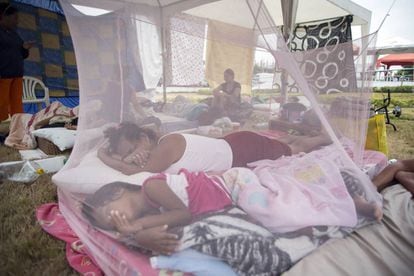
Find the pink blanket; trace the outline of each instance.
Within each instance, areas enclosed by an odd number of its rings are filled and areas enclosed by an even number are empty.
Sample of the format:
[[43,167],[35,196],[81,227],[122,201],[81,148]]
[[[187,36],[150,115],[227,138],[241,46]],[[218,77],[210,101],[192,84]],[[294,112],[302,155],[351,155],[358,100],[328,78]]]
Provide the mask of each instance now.
[[256,219],[272,232],[291,232],[308,226],[329,225],[353,227],[357,222],[357,216],[354,203],[346,188],[338,167],[331,162],[320,159],[309,159],[306,155],[301,157],[295,157],[281,158],[274,161],[266,160],[253,163],[255,168],[253,174],[249,169],[235,168],[225,173],[223,177],[226,179],[226,183],[233,183],[231,190],[233,200],[250,215]]
[[73,231],[67,223],[59,209],[58,204],[54,203],[50,203],[39,206],[36,211],[36,216],[39,223],[43,230],[55,237],[66,242],[66,253],[67,259],[71,267],[83,275],[93,275],[98,276],[104,274],[89,256],[86,251],[83,243]]
[[[38,207],[36,211],[36,217],[43,230],[55,237],[66,242],[66,254],[69,265],[83,275],[93,275],[97,276],[105,274],[108,275],[139,275],[152,276],[163,275],[167,276],[171,275],[189,275],[184,273],[165,270],[153,269],[149,261],[149,256],[139,252],[136,250],[132,250],[104,234],[92,228],[88,225],[78,219],[72,212],[76,209],[72,204],[69,213],[67,207],[64,202],[68,199],[61,193],[59,195],[60,207],[55,203],[44,204]],[[62,213],[68,214],[66,220]],[[94,254],[88,249],[92,248]]]

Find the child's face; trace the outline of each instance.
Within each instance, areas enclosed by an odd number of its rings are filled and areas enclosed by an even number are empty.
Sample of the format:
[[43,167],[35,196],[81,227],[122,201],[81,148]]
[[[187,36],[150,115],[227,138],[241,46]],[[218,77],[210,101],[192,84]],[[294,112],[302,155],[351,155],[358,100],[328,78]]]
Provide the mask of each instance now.
[[143,215],[144,209],[144,199],[141,192],[122,191],[122,193],[120,197],[99,208],[96,213],[96,219],[100,221],[102,225],[106,225],[109,228],[115,228],[115,225],[111,216],[111,211],[118,211],[121,215],[125,215],[126,219],[131,222],[135,221]]

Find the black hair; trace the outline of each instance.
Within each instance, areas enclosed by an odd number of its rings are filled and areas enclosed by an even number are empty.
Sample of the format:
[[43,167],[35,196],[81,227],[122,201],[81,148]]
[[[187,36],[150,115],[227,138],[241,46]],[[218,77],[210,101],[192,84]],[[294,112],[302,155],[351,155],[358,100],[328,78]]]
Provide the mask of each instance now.
[[235,75],[234,71],[230,68],[229,68],[225,70],[224,73],[225,74],[229,75],[233,77],[235,76]]
[[107,204],[120,198],[123,192],[126,191],[132,192],[141,190],[141,186],[127,183],[123,182],[113,182],[103,186],[97,190],[94,194],[88,195],[85,199],[82,205],[82,214],[92,225],[101,229],[111,231],[115,230],[114,228],[104,224],[95,217],[94,213],[96,209],[104,206]]
[[109,151],[112,152],[114,151],[119,143],[121,137],[123,137],[130,141],[137,140],[144,137],[148,137],[150,141],[155,142],[158,138],[157,133],[151,129],[145,128],[140,127],[133,123],[127,122],[125,122],[116,127],[111,127],[105,130],[104,133],[105,137],[108,138],[109,146]]
[[0,18],[2,18],[4,16],[9,16],[17,13],[18,12],[17,8],[13,7],[11,4],[7,3],[0,3]]

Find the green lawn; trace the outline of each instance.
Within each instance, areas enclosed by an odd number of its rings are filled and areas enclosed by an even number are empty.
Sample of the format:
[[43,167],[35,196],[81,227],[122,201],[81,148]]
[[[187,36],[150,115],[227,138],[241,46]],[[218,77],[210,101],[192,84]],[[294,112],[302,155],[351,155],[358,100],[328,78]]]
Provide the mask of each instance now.
[[[31,185],[25,185],[7,181],[0,185],[0,220],[1,224],[0,235],[0,275],[77,275],[68,265],[65,258],[65,248],[64,243],[54,239],[42,231],[35,218],[35,208],[41,204],[57,201],[56,188],[51,182],[50,176],[44,175]],[[389,158],[405,159],[414,157],[414,108],[404,107],[402,118],[392,118],[399,130],[395,132],[387,125],[388,143],[390,151]],[[5,147],[0,145],[0,162],[19,160],[17,151]],[[398,95],[400,101],[408,101],[414,98],[414,94]],[[374,97],[379,99],[381,94],[375,93]]]

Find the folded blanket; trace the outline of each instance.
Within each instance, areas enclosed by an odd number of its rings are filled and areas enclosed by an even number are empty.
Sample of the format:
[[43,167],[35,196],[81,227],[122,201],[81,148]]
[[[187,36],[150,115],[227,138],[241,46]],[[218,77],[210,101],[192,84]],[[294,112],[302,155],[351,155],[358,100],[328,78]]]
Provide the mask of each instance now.
[[76,107],[72,109],[62,105],[60,102],[53,102],[49,106],[33,115],[27,114],[14,114],[11,120],[9,135],[5,141],[5,145],[11,147],[21,150],[33,149],[37,147],[36,141],[34,137],[31,132],[32,131],[48,124],[55,118],[60,118],[64,117],[69,118],[73,118],[77,116],[78,109]]

